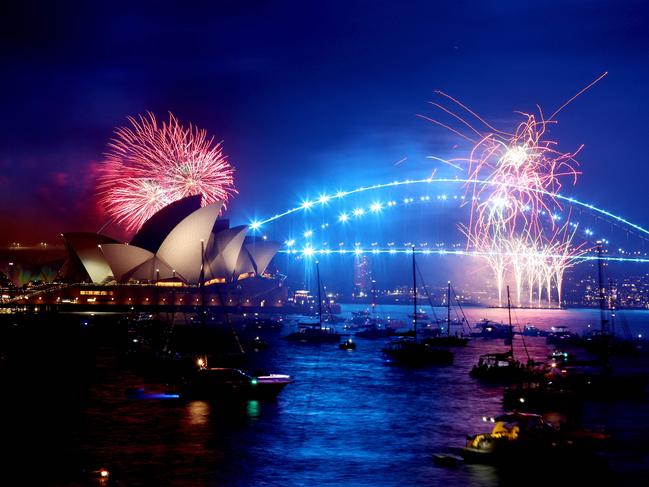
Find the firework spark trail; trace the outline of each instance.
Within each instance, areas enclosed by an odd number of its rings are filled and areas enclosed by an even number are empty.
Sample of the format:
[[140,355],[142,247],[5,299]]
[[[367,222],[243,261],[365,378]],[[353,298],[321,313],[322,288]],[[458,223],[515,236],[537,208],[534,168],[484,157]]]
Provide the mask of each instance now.
[[207,136],[207,132],[192,125],[186,128],[170,113],[168,122],[159,123],[150,111],[146,116],[128,117],[131,126],[116,128],[114,137],[108,144],[109,151],[105,155],[104,163],[100,169],[98,188],[100,204],[116,223],[123,225],[128,232],[135,232],[155,213],[169,204],[190,195],[202,194],[202,205],[220,201],[227,202],[230,197],[237,193],[233,183],[233,168],[223,153],[221,143],[214,143],[214,139]]
[[[527,282],[529,303],[531,306],[535,287],[539,307],[543,289],[550,307],[552,300],[552,283],[556,286],[559,305],[562,298],[561,289],[565,270],[573,265],[585,251],[582,245],[573,245],[576,228],[573,232],[568,231],[570,215],[562,227],[556,226],[555,215],[563,209],[556,195],[568,179],[575,185],[579,172],[576,158],[583,146],[572,152],[557,151],[558,143],[546,138],[547,126],[557,123],[553,119],[562,109],[604,77],[604,73],[558,108],[549,119],[545,119],[541,108],[537,106],[539,115],[522,112],[514,112],[523,118],[512,133],[501,131],[456,99],[442,92],[435,92],[467,113],[487,130],[479,130],[469,121],[439,103],[431,102],[432,106],[463,126],[457,129],[436,119],[420,115],[421,117],[449,130],[474,144],[467,159],[453,159],[453,163],[433,157],[456,168],[458,162],[464,162],[467,182],[465,186],[465,200],[470,206],[469,226],[462,226],[461,230],[467,238],[467,246],[482,254],[493,271],[500,306],[504,282],[508,275],[514,278],[518,305],[522,305],[523,284]],[[471,136],[463,133],[462,128],[470,130]]]

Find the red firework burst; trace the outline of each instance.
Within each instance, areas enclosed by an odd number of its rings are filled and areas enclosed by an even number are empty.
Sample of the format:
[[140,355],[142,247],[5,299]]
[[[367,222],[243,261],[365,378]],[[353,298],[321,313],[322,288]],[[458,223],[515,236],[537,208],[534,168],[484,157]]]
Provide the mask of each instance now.
[[113,222],[123,226],[129,232],[135,232],[155,213],[169,204],[187,196],[200,194],[204,205],[219,201],[227,202],[230,197],[237,193],[233,181],[234,170],[223,153],[221,143],[214,143],[214,138],[208,138],[206,131],[191,125],[185,129],[170,112],[168,121],[159,123],[150,111],[146,116],[128,117],[131,126],[116,128],[114,137],[108,144],[109,150],[100,169],[98,188],[100,204],[110,216]]

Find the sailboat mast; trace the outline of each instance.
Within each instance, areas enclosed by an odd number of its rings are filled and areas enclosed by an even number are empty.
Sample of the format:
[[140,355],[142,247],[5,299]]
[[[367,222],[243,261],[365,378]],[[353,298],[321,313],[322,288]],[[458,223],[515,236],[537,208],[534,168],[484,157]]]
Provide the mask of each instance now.
[[507,286],[507,291],[508,313],[509,328],[510,336],[510,351],[512,359],[513,359],[513,328],[511,318],[511,308],[510,293],[509,286]]
[[205,326],[205,290],[204,292],[205,284],[205,280],[204,257],[204,243],[203,239],[200,240],[201,246],[201,262],[200,275],[200,279],[199,286],[200,284],[201,302],[201,322],[202,326]]
[[[201,325],[201,330],[203,334],[203,340],[207,339],[205,308],[205,278],[204,245],[204,240],[202,239],[200,240],[201,246],[201,263],[199,284],[200,288],[201,300],[201,305],[200,309],[201,317],[200,321]],[[207,368],[207,355],[204,351],[202,359],[202,365]]]
[[607,326],[606,311],[606,303],[603,280],[602,246],[601,243],[598,243],[598,282],[599,290],[600,312],[600,328],[602,335],[608,332]]
[[320,262],[316,261],[317,283],[318,289],[317,293],[318,297],[318,307],[319,323],[321,329],[322,327],[322,301],[321,297],[320,280],[319,263]]
[[417,289],[416,272],[415,249],[414,244],[412,247],[412,259],[413,281],[413,301],[414,311],[413,318],[414,338],[414,342],[417,343]]
[[450,305],[451,293],[451,284],[449,280],[448,282],[447,295],[447,334],[449,337],[451,333],[450,329],[451,323],[451,309]]

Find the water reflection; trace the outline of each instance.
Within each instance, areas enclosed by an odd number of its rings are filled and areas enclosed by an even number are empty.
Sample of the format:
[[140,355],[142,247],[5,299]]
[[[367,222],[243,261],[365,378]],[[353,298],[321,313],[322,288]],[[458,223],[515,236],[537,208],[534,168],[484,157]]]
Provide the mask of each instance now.
[[211,408],[209,403],[202,401],[192,401],[187,405],[187,409],[189,418],[189,423],[192,425],[198,425],[203,426],[208,424],[209,420],[209,416],[211,412]]
[[249,418],[252,419],[256,419],[259,417],[260,413],[260,408],[259,401],[253,400],[247,402],[247,413]]

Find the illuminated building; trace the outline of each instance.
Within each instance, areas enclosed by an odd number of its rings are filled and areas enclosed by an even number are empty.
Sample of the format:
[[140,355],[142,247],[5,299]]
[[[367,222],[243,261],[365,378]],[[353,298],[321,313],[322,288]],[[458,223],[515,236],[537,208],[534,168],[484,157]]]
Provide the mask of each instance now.
[[359,254],[354,256],[354,287],[357,294],[362,295],[367,294],[371,286],[371,265],[369,260],[365,254]]

